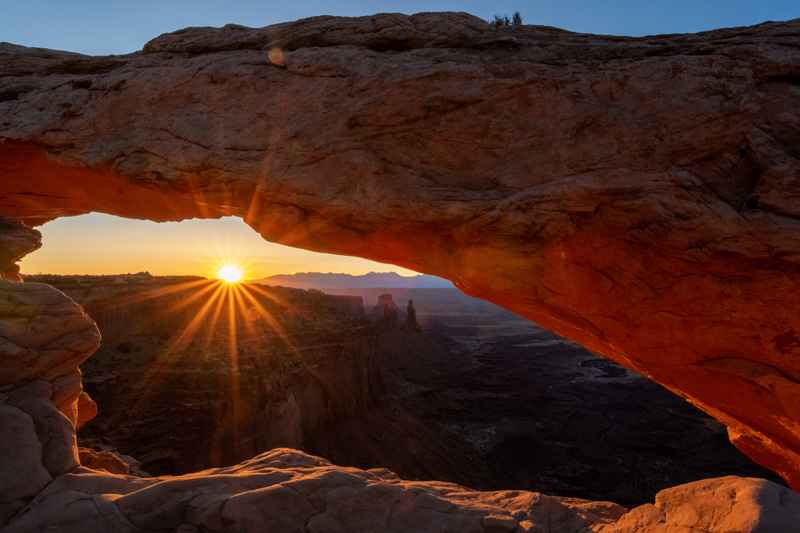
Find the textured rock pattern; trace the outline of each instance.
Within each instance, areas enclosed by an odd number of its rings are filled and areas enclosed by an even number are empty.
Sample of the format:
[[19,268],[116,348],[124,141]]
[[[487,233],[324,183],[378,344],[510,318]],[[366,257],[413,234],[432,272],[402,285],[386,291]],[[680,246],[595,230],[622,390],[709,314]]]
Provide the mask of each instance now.
[[584,35],[534,26],[499,32],[466,13],[350,18],[321,17],[260,29],[237,27],[187,29],[152,40],[142,52],[125,56],[95,57],[2,44],[0,52],[0,213],[32,223],[91,210],[158,220],[239,215],[269,240],[322,251],[364,256],[447,277],[468,293],[496,302],[660,382],[725,422],[738,447],[800,487],[800,314],[795,296],[800,288],[800,199],[798,149],[800,142],[800,22],[774,23],[688,35],[630,38]]
[[[157,220],[240,215],[267,239],[307,248],[386,261],[449,278],[466,291],[505,306],[661,382],[726,423],[735,444],[800,487],[800,314],[795,296],[800,288],[800,163],[797,156],[800,139],[800,22],[776,23],[683,36],[624,38],[583,35],[537,26],[497,32],[478,19],[464,14],[427,14],[414,16],[388,15],[351,19],[323,17],[256,30],[237,27],[191,29],[160,37],[135,55],[96,57],[0,44],[0,214],[29,223],[92,210]],[[0,446],[0,471],[31,474],[2,495],[0,520],[14,519],[7,531],[36,531],[52,525],[61,531],[214,530],[313,530],[560,531],[626,525],[627,531],[708,530],[778,531],[796,515],[797,495],[758,481],[734,481],[730,489],[696,487],[705,499],[668,494],[651,509],[610,525],[623,509],[519,493],[472,493],[451,485],[402,483],[374,474],[329,467],[316,459],[284,462],[276,473],[258,459],[232,470],[160,481],[96,475],[75,468],[74,409],[55,409],[54,391],[71,390],[66,382],[100,339],[95,327],[70,300],[47,286],[0,283],[0,383],[5,424],[13,424],[13,442]],[[707,510],[714,497],[741,499],[733,520],[726,502]],[[16,277],[6,266],[18,254],[5,250],[3,277]],[[20,508],[55,475],[29,509]],[[26,450],[21,464],[13,452],[15,443]],[[36,248],[29,232],[24,249]],[[29,451],[42,444],[41,458]]]
[[116,474],[127,475],[131,473],[131,465],[118,453],[108,450],[98,450],[82,447],[78,448],[80,464],[85,467],[94,470],[104,470],[109,473]]
[[[0,373],[0,387],[5,388],[28,382],[42,381],[56,385],[58,393],[56,402],[60,405],[68,405],[77,400],[81,391],[79,375],[75,378],[78,366],[96,350],[100,341],[100,334],[95,324],[82,308],[61,292],[48,285],[33,283],[17,283],[0,280]],[[71,386],[65,383],[72,380]]]
[[617,504],[555,497],[523,491],[476,492],[450,483],[403,481],[386,469],[363,470],[333,466],[325,460],[289,449],[275,449],[236,466],[179,477],[145,478],[114,476],[81,467],[53,482],[5,531],[12,533],[53,530],[65,533],[170,531],[183,532],[311,532],[340,533],[358,532],[547,533],[579,532],[622,533],[706,531],[710,533],[737,532],[790,532],[800,517],[800,496],[768,481],[745,478],[719,478],[676,487],[660,493],[654,505],[644,505],[628,512]]
[[78,366],[98,348],[100,337],[97,327],[81,308],[62,293],[47,285],[18,283],[0,280],[0,436],[0,519],[0,526],[55,478],[75,468],[79,464],[74,425],[78,419],[82,388]]
[[654,505],[642,505],[631,510],[612,525],[599,528],[602,533],[635,533],[640,532],[657,533],[701,531],[711,533],[723,533],[745,531],[774,532],[788,532],[797,530],[800,519],[800,497],[773,483],[749,478],[724,477],[699,481],[665,490],[657,494]]
[[20,281],[19,266],[15,263],[25,255],[41,247],[41,236],[39,232],[20,223],[13,219],[0,217],[0,279],[4,278],[16,281]]

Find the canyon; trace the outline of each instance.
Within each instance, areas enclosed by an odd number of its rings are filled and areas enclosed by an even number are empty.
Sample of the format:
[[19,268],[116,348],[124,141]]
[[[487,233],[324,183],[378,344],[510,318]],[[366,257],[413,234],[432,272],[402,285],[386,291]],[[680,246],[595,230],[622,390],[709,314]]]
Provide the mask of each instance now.
[[[93,417],[79,422],[78,441],[81,464],[127,474],[172,475],[235,464],[274,448],[294,448],[323,457],[338,465],[365,468],[385,467],[407,480],[445,480],[478,489],[538,490],[550,494],[636,505],[650,501],[658,491],[683,483],[733,474],[781,482],[778,477],[751,464],[726,441],[724,427],[653,383],[581,349],[504,310],[451,289],[340,289],[341,296],[247,283],[224,291],[220,282],[184,277],[154,277],[144,273],[124,276],[25,276],[26,282],[46,282],[78,302],[98,325],[104,339],[99,350],[81,366],[84,392],[99,405]],[[412,297],[418,309],[416,325],[408,324],[402,308]],[[399,316],[387,321],[380,302],[387,301]],[[114,454],[125,456],[128,467],[114,460]],[[580,435],[595,434],[591,444]]]
[[[183,472],[206,467],[198,476],[206,483],[220,476],[246,477],[269,472],[255,484],[275,477],[298,482],[313,468],[312,479],[358,472],[281,446],[289,445],[335,458],[338,464],[364,468],[369,495],[357,496],[359,521],[376,512],[364,506],[379,479],[400,482],[415,494],[438,495],[433,518],[412,503],[407,516],[387,529],[477,527],[487,531],[535,531],[544,522],[553,531],[626,524],[650,507],[637,507],[630,517],[620,505],[509,490],[508,485],[546,487],[562,494],[613,495],[615,500],[646,499],[687,473],[690,481],[715,472],[766,475],[737,458],[733,449],[718,445],[725,431],[708,427],[711,421],[658,387],[580,349],[503,310],[451,290],[395,290],[399,302],[412,295],[419,306],[420,327],[408,329],[403,316],[385,320],[380,301],[396,307],[386,289],[354,289],[365,296],[331,296],[318,292],[243,284],[234,289],[203,278],[135,276],[26,276],[25,287],[58,287],[93,315],[103,332],[103,347],[81,367],[84,389],[74,389],[80,466],[40,495],[11,523],[10,532],[55,527],[60,531],[122,528],[129,521],[85,501],[92,490],[108,491],[105,498],[152,485],[161,492]],[[677,500],[735,493],[737,524],[793,520],[791,493],[762,479],[723,477],[682,486]],[[310,532],[353,528],[353,518],[327,514],[341,491],[329,478],[322,489],[311,482],[311,508],[325,517],[311,521]],[[182,516],[176,531],[244,531],[260,519],[250,511],[230,522],[206,508],[211,514],[202,519]],[[471,494],[468,507],[482,505],[489,518],[446,504],[451,492],[462,494],[464,485],[486,489],[501,485],[506,491]],[[168,513],[187,513],[185,505],[210,489],[182,484],[170,489],[182,494]],[[135,512],[132,528],[171,527],[160,512],[144,520]],[[578,434],[550,430],[564,415],[581,424]],[[294,512],[271,525],[279,530],[294,531]],[[9,396],[14,405],[32,391],[30,386],[15,388]],[[639,432],[650,423],[659,428],[650,444]],[[255,507],[269,514],[283,505],[263,500]],[[580,432],[598,432],[593,445],[583,448]],[[478,360],[489,354],[489,365],[498,354],[508,354],[495,369]],[[63,504],[80,509],[74,523],[61,511]],[[777,496],[779,513],[763,504],[767,494]],[[507,505],[524,507],[510,520],[501,509]],[[679,448],[691,442],[694,458],[683,458]],[[634,398],[653,411],[623,407]],[[520,433],[536,440],[533,446],[518,443]],[[492,445],[489,433],[511,433]],[[482,355],[487,339],[501,345]],[[615,437],[601,437],[611,419]],[[481,347],[473,353],[464,350],[463,342]],[[440,349],[447,342],[459,344],[453,351]],[[348,478],[345,493],[352,493],[354,479]],[[423,481],[432,477],[462,484]],[[534,411],[525,415],[520,400]],[[755,509],[740,514],[742,505]],[[46,387],[40,379],[33,390]]]
[[87,277],[28,276],[27,281],[47,281],[79,303],[97,323],[104,339],[99,351],[82,366],[84,388],[100,404],[99,414],[78,433],[80,444],[110,444],[139,461],[141,469],[153,474],[185,473],[213,466],[228,466],[273,448],[286,447],[315,450],[338,420],[343,431],[347,418],[367,410],[381,396],[382,384],[370,330],[359,298],[327,296],[321,293],[246,284],[230,287],[218,281],[180,277],[157,278],[144,274],[129,276]]
[[800,421],[799,196],[800,21],[773,23],[694,34],[631,38],[578,34],[535,25],[501,31],[466,13],[317,18],[262,28],[191,28],[158,37],[134,55],[98,57],[0,43],[0,215],[1,304],[0,423],[11,438],[0,448],[0,521],[11,531],[34,531],[59,523],[62,531],[249,531],[272,523],[275,531],[330,531],[375,528],[387,531],[686,531],[791,531],[798,522],[798,495],[767,480],[720,478],[667,489],[652,503],[634,509],[518,491],[476,492],[445,483],[403,481],[389,472],[335,467],[324,460],[281,448],[231,467],[171,478],[115,477],[79,466],[74,427],[91,404],[84,398],[78,366],[100,345],[97,327],[77,304],[47,284],[20,283],[16,261],[40,245],[34,226],[53,218],[94,211],[158,220],[238,215],[268,240],[320,251],[361,256],[449,279],[464,292],[496,303],[663,385],[722,422],[735,446],[797,488],[800,484]]

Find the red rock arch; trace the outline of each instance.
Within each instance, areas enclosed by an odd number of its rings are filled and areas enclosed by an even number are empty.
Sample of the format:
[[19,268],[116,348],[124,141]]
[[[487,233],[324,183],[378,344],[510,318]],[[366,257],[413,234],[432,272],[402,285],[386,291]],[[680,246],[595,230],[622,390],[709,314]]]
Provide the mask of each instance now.
[[683,36],[636,38],[589,36],[536,26],[497,32],[472,16],[452,15],[387,16],[352,19],[320,18],[261,29],[194,29],[158,37],[137,54],[100,58],[0,44],[0,214],[32,224],[64,215],[95,211],[158,220],[239,215],[268,240],[315,250],[361,256],[447,277],[468,293],[498,303],[661,383],[724,422],[735,445],[800,487],[800,272],[800,53],[795,46],[800,30],[796,21]]

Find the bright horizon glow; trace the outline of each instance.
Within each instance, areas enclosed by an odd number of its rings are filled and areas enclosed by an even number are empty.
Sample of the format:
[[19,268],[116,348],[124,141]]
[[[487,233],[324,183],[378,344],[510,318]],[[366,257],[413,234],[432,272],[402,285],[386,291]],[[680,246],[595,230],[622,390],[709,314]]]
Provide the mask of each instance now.
[[217,219],[193,219],[180,222],[156,222],[123,218],[99,213],[84,215],[60,218],[36,228],[42,233],[43,247],[23,258],[21,268],[23,274],[99,275],[132,273],[146,271],[154,275],[196,275],[216,280],[220,266],[230,264],[238,266],[246,279],[256,280],[274,275],[313,271],[359,275],[374,271],[392,271],[409,277],[417,272],[393,265],[380,263],[356,257],[319,253],[268,242],[236,216]]
[[233,264],[226,264],[220,267],[217,273],[217,278],[226,282],[227,283],[237,283],[242,280],[243,273],[241,268]]

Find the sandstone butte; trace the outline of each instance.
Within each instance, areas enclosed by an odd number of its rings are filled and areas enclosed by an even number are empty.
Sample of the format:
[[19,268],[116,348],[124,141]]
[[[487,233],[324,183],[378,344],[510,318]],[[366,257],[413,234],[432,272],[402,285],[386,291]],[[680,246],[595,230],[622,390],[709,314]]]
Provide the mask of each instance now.
[[[498,31],[467,13],[321,17],[262,28],[191,28],[160,36],[130,55],[98,57],[0,43],[0,239],[0,270],[9,281],[18,279],[15,261],[41,244],[34,226],[56,217],[95,211],[158,221],[239,215],[267,240],[319,251],[360,256],[446,277],[468,293],[502,305],[666,386],[724,423],[735,446],[800,488],[800,20],[692,34],[634,38],[579,34],[538,25]],[[446,483],[402,481],[386,471],[342,468],[292,450],[274,450],[238,466],[174,478],[138,478],[79,467],[74,428],[90,401],[82,391],[78,366],[100,343],[97,328],[79,306],[48,285],[0,281],[0,522],[8,532],[53,531],[493,531],[800,531],[800,495],[763,480],[721,477],[660,492],[654,503],[628,511],[616,505],[512,491],[480,493]]]

